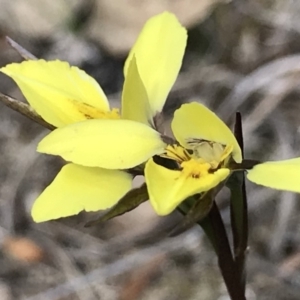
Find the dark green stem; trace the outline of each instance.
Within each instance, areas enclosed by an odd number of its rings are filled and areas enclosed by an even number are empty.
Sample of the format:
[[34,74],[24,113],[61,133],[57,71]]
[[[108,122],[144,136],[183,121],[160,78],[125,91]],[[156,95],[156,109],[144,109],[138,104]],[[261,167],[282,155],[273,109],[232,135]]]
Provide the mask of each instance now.
[[218,208],[215,202],[214,203],[211,210],[207,217],[199,224],[203,229],[207,235],[211,242],[217,255],[219,267],[225,283],[229,294],[232,300],[246,300],[243,287],[240,283],[238,272],[235,261],[234,261],[230,246],[224,224]]
[[[218,264],[223,278],[229,294],[232,300],[245,300],[243,286],[241,286],[240,281],[238,276],[239,272],[238,272],[236,264],[234,260],[223,221],[218,208],[214,200],[211,210],[207,216],[202,220],[197,223],[200,225],[209,239],[218,258]],[[179,211],[185,215],[189,212],[190,207],[194,205],[195,200],[192,196],[184,202],[179,206]]]

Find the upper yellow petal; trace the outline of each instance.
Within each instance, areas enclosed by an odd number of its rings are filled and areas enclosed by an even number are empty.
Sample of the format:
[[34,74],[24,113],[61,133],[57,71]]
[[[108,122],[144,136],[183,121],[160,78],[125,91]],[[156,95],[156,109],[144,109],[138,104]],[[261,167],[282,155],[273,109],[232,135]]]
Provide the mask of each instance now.
[[140,75],[146,89],[150,103],[152,114],[155,115],[162,110],[168,94],[176,79],[180,69],[186,45],[187,35],[186,30],[178,21],[175,15],[169,12],[165,12],[151,18],[147,21],[129,55],[125,64],[124,72],[126,78],[128,75],[128,68],[134,54],[136,56],[137,64]]
[[190,196],[199,193],[210,190],[219,184],[219,183],[227,178],[230,172],[228,169],[220,169],[213,173],[206,174],[205,176],[197,178],[192,176],[185,176],[181,170],[171,170],[157,164],[151,159],[146,163],[145,172],[145,177],[151,204],[158,215],[166,215],[170,213],[183,201]]
[[100,167],[110,169],[124,169],[136,166],[144,162],[154,155],[164,151],[165,144],[161,139],[159,133],[150,127],[144,124],[128,120],[100,120],[89,120],[69,125],[55,130],[46,136],[39,144],[37,150],[44,153],[62,156],[66,160],[85,166]]
[[175,111],[174,117],[172,123],[172,129],[175,137],[182,146],[190,149],[192,143],[197,142],[197,140],[204,140],[216,142],[225,145],[232,145],[233,149],[232,155],[235,161],[239,163],[242,161],[242,157],[241,150],[235,137],[232,132],[220,118],[205,106],[196,102],[185,104]]
[[72,67],[66,62],[58,61],[31,60],[20,63],[14,63],[0,69],[0,71],[9,76],[16,82],[29,103],[44,120],[57,127],[83,120],[89,118],[95,118],[99,113],[104,112],[109,111],[109,105],[105,95],[97,82],[83,71],[76,67]]
[[103,210],[111,207],[116,204],[121,197],[131,189],[132,176],[124,171],[102,169],[85,167],[73,164],[65,165],[54,180],[43,192],[36,200],[32,208],[32,216],[35,222],[42,222],[63,217],[75,215],[82,211],[94,211]]
[[290,191],[300,193],[300,158],[290,159],[281,161],[267,162],[254,166],[253,169],[247,171],[247,178],[251,181],[257,184],[276,189],[281,190]]
[[149,104],[148,96],[143,83],[140,77],[137,66],[135,55],[130,62],[126,78],[124,83],[122,97],[122,118],[139,122],[152,125],[152,119],[151,112]]

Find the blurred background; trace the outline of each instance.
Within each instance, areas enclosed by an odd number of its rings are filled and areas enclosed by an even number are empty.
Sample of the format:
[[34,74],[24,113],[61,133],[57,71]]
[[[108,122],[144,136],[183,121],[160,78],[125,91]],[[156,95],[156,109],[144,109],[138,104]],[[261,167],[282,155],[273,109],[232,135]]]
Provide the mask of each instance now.
[[[165,10],[173,11],[189,30],[189,39],[182,70],[164,108],[166,120],[170,119],[175,109],[185,102],[199,100],[211,108],[231,126],[235,112],[239,111],[243,114],[246,157],[261,160],[283,159],[299,156],[300,94],[300,1],[294,0],[143,0],[54,0],[0,0],[0,67],[12,62],[21,61],[20,56],[5,41],[6,34],[39,58],[65,60],[83,69],[99,82],[115,107],[119,105],[120,93],[123,82],[122,68],[126,56],[142,26],[149,17]],[[46,300],[112,300],[116,299],[125,300],[223,300],[228,298],[213,251],[200,229],[196,227],[175,238],[169,238],[168,233],[182,217],[176,213],[164,218],[157,217],[147,202],[132,212],[97,227],[83,228],[86,221],[94,219],[98,214],[81,214],[71,218],[39,224],[33,223],[30,217],[31,203],[53,178],[62,165],[60,159],[37,154],[35,150],[37,143],[48,131],[0,103],[0,299]],[[250,230],[247,299],[300,300],[300,231],[298,195],[258,187],[248,183]],[[23,101],[21,93],[10,79],[0,73],[0,91]],[[228,193],[219,200],[225,222],[229,227]]]

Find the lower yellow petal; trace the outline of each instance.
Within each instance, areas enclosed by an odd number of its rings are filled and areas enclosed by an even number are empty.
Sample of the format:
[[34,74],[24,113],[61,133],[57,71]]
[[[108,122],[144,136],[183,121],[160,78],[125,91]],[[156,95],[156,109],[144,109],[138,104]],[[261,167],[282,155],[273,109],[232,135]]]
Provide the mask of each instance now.
[[235,137],[232,132],[220,118],[205,106],[196,102],[185,104],[175,111],[174,117],[172,123],[172,129],[175,137],[184,148],[191,148],[191,145],[198,140],[205,140],[220,143],[224,145],[230,145],[234,148],[232,154],[235,161],[240,163],[242,159],[241,150]]
[[111,207],[116,204],[123,195],[130,190],[131,186],[132,176],[126,172],[114,170],[109,170],[98,168],[94,168],[84,167],[73,164],[65,165],[54,180],[43,192],[36,200],[32,208],[32,216],[35,222],[42,222],[63,217],[75,215],[82,211],[94,211],[103,210]]
[[122,96],[122,118],[125,119],[137,121],[148,125],[153,123],[152,118],[148,97],[143,83],[140,77],[137,66],[135,57],[134,55],[130,63],[129,68],[125,78]]
[[201,192],[207,191],[216,186],[228,177],[230,172],[228,169],[218,169],[215,173],[206,175],[200,178],[190,177],[183,176],[182,171],[178,170],[171,170],[156,164],[151,158],[147,163],[145,169],[145,177],[151,204],[158,215],[166,215],[170,213],[183,201],[188,197]]
[[14,63],[0,69],[0,71],[9,76],[16,82],[29,103],[38,114],[49,123],[57,127],[83,120],[89,118],[102,117],[103,112],[109,112],[109,105],[106,97],[101,88],[95,80],[77,67],[72,67],[66,62],[58,61],[30,60],[19,63]]
[[159,133],[150,127],[141,123],[128,120],[88,120],[81,122],[72,124],[55,130],[46,136],[38,145],[38,151],[44,153],[61,156],[66,160],[78,164],[86,166],[107,168],[108,169],[125,169],[134,167],[146,161],[155,154],[162,153],[165,147],[165,143],[161,139]]
[[254,166],[253,169],[247,171],[247,178],[251,181],[257,184],[276,189],[281,190],[290,191],[300,193],[300,158],[294,158],[294,159],[272,162],[267,162]]

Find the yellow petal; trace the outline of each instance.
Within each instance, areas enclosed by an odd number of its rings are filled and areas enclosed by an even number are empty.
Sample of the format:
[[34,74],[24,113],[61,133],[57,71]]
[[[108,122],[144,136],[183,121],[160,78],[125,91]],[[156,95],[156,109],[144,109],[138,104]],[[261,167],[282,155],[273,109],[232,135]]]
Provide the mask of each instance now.
[[32,216],[35,222],[42,222],[63,217],[75,215],[82,211],[94,211],[103,210],[111,207],[116,204],[121,197],[131,189],[132,176],[124,171],[102,169],[85,167],[73,164],[65,165],[54,180],[43,192],[36,200],[32,208]]
[[300,193],[300,157],[292,159],[274,162],[267,162],[260,164],[256,165],[253,169],[247,171],[247,178],[251,181],[257,184],[276,189],[281,190],[290,191]]
[[0,70],[2,72],[9,76],[16,82],[29,103],[43,119],[55,126],[58,127],[78,121],[97,116],[97,111],[109,111],[109,105],[105,95],[97,82],[83,71],[76,67],[72,67],[66,62],[57,61],[31,60],[20,63],[16,63],[10,64]]
[[164,151],[165,144],[161,139],[159,133],[150,127],[144,124],[128,120],[89,120],[72,124],[55,130],[46,136],[38,145],[38,151],[49,154],[62,156],[65,160],[73,162],[84,166],[99,167],[110,169],[124,169],[136,166],[144,162],[154,155]]
[[235,137],[232,132],[220,118],[205,106],[196,102],[185,104],[175,111],[174,117],[172,123],[172,129],[175,137],[182,146],[188,148],[192,148],[189,144],[199,139],[216,142],[226,145],[232,145],[233,149],[233,157],[236,162],[240,163],[242,160],[241,150]]
[[122,118],[125,119],[132,120],[147,124],[152,124],[152,118],[149,103],[148,97],[143,83],[141,80],[137,67],[135,55],[130,62],[126,78],[125,79],[122,96]]
[[178,21],[175,15],[168,12],[163,13],[155,16],[148,20],[141,32],[126,61],[124,72],[126,78],[128,73],[129,64],[133,56],[136,55],[138,69],[142,80],[146,89],[150,103],[151,110],[153,115],[162,110],[168,94],[176,79],[180,69],[186,45],[187,35],[186,30]]
[[207,191],[214,187],[227,178],[230,172],[228,169],[218,169],[215,173],[204,176],[200,178],[189,177],[183,176],[182,172],[178,170],[171,170],[156,164],[151,158],[146,164],[145,171],[145,177],[151,204],[158,215],[166,215],[170,213],[183,201],[188,197],[201,192]]

